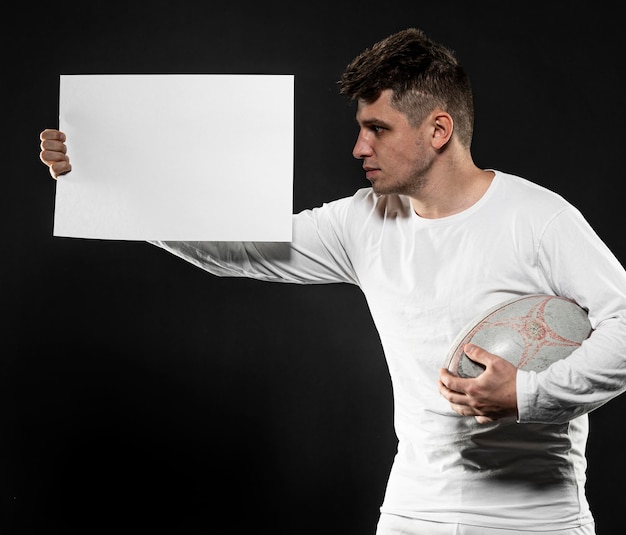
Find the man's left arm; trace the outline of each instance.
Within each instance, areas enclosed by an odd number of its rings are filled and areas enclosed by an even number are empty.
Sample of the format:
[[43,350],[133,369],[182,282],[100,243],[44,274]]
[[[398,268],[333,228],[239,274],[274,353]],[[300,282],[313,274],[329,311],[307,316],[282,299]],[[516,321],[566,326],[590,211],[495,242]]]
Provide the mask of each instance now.
[[563,423],[594,410],[626,391],[626,272],[621,264],[578,211],[572,208],[564,211],[553,219],[543,235],[537,256],[537,264],[551,289],[558,295],[570,298],[587,310],[593,331],[589,338],[567,357],[554,363],[541,372],[519,370],[503,359],[479,349],[472,351],[471,358],[487,367],[485,372],[473,380],[456,377],[443,369],[440,375],[440,392],[460,414],[476,417],[480,423],[513,416],[520,422],[547,423]]

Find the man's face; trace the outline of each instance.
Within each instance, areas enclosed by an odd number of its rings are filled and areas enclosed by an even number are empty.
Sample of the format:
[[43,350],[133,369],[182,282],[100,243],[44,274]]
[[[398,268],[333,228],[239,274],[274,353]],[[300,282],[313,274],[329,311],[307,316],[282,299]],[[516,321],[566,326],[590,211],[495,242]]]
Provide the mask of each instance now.
[[359,100],[356,118],[359,128],[359,134],[353,150],[353,157],[363,160],[363,167],[366,173],[366,178],[370,181],[375,192],[381,194],[396,193],[394,194],[416,195],[423,186],[435,155],[430,146],[426,122],[417,127],[411,126],[406,115],[391,106],[392,90],[384,90],[376,101],[369,103]]

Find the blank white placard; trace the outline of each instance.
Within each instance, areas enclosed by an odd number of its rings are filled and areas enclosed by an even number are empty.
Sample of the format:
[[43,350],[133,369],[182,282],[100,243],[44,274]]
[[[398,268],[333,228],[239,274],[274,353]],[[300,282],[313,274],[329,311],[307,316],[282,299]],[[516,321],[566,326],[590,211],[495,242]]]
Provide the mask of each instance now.
[[65,132],[72,171],[57,180],[54,222],[54,236],[121,240],[291,241],[293,179],[294,75],[62,75],[60,79],[59,129]]

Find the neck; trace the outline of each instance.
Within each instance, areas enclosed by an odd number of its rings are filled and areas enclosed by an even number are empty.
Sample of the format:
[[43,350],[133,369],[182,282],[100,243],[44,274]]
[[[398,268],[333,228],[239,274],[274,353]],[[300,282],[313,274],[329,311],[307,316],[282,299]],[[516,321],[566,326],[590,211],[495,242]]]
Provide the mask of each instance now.
[[466,210],[478,201],[485,193],[489,187],[495,175],[492,171],[486,171],[478,168],[470,158],[459,162],[449,161],[432,169],[430,175],[418,192],[411,196],[411,203],[414,210],[420,217],[432,219],[446,217]]

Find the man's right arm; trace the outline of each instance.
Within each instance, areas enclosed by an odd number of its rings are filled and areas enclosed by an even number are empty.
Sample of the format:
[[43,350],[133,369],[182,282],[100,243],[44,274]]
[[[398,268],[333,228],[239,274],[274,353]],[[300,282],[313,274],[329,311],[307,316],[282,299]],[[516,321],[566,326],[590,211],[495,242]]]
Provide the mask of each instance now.
[[[293,217],[293,239],[291,243],[254,242],[174,242],[152,241],[152,243],[209,272],[219,276],[246,277],[269,281],[299,283],[303,284],[344,282],[358,285],[357,278],[340,237],[344,214],[349,205],[349,200],[345,199],[340,202],[331,203],[322,209],[306,210]],[[47,129],[40,133],[41,147],[40,159],[49,169],[51,176],[55,179],[71,171],[71,166],[67,151],[65,133],[54,129]]]
[[47,166],[52,177],[56,179],[60,176],[71,171],[71,166],[67,152],[67,148],[65,144],[66,138],[64,133],[55,129],[46,129],[40,133],[40,150],[41,148],[40,157],[41,161]]

